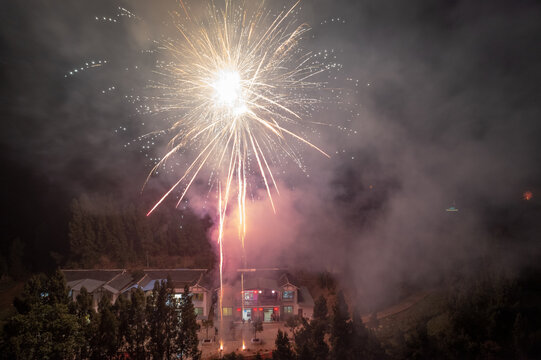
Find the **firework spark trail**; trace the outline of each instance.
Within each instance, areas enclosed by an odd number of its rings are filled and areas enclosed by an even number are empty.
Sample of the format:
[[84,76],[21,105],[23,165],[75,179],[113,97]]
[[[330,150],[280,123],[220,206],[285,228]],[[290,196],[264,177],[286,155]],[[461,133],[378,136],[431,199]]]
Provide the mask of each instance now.
[[296,25],[295,15],[300,1],[275,16],[265,9],[262,1],[223,0],[223,6],[217,6],[215,1],[210,2],[202,16],[195,14],[180,0],[185,17],[176,13],[175,26],[179,37],[161,41],[161,51],[168,60],[159,62],[156,70],[157,80],[150,86],[160,94],[154,97],[154,112],[169,113],[177,119],[169,130],[174,134],[168,145],[169,150],[150,172],[145,184],[156,170],[177,153],[187,150],[197,154],[180,178],[149,211],[148,216],[179,186],[184,186],[177,205],[181,203],[191,185],[205,166],[217,173],[218,192],[220,271],[220,322],[222,322],[223,272],[223,233],[227,207],[234,182],[237,191],[238,229],[245,268],[246,202],[248,179],[251,175],[250,164],[254,163],[255,173],[262,179],[272,207],[275,212],[271,188],[279,193],[276,181],[271,169],[279,163],[279,153],[285,154],[301,165],[301,160],[290,140],[305,144],[328,157],[326,153],[294,131],[319,100],[307,94],[323,85],[311,79],[316,75],[324,71],[324,67],[314,59],[314,55],[300,48],[299,43],[310,28],[305,24]]

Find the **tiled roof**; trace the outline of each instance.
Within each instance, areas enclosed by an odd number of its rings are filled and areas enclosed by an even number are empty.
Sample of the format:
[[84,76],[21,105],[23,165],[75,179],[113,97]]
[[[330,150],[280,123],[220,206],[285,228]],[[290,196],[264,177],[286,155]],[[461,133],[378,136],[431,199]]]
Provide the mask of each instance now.
[[166,280],[169,276],[173,284],[173,287],[178,288],[183,288],[185,285],[192,286],[196,284],[201,280],[203,276],[207,271],[206,269],[150,269],[148,270],[144,270],[145,273],[150,279],[155,280],[161,279]]
[[80,291],[82,287],[85,287],[88,292],[90,293],[92,292],[104,284],[106,282],[93,279],[78,279],[80,280],[76,280],[68,282],[67,285],[70,289],[77,291]]
[[122,290],[127,286],[134,282],[134,279],[132,275],[127,271],[123,271],[123,272],[117,275],[107,283],[107,285],[118,291]]
[[[198,284],[210,290],[211,287],[201,281],[207,272],[207,269],[150,269],[144,270],[144,276],[137,279],[133,278],[132,274],[128,271],[123,269],[80,270],[62,270],[69,287],[75,290],[79,290],[83,285],[90,293],[102,286],[105,289],[115,294],[139,287],[146,291],[150,291],[154,288],[154,283],[158,280],[166,281],[169,275],[175,288],[182,288],[186,285],[191,286]],[[210,278],[206,282],[211,283]]]

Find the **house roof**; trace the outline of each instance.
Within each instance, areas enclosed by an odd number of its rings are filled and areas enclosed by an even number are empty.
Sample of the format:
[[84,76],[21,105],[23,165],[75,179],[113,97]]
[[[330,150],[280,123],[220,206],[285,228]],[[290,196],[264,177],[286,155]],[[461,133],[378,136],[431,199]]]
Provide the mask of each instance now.
[[65,277],[67,283],[74,281],[74,280],[91,279],[97,280],[105,282],[111,281],[116,276],[124,272],[126,270],[120,269],[97,270],[89,269],[79,269],[73,270],[63,269],[61,270]]
[[107,286],[111,287],[113,289],[117,290],[117,292],[119,292],[134,282],[134,279],[130,272],[124,270],[123,272],[115,276],[114,278],[107,282]]
[[240,271],[244,273],[244,289],[248,290],[253,289],[278,289],[287,285],[290,285],[298,288],[298,282],[293,275],[282,269],[274,269],[270,270],[266,269],[262,270],[253,269],[252,271]]
[[200,283],[204,275],[208,271],[205,269],[150,269],[148,270],[144,270],[145,274],[152,280],[165,280],[169,277],[171,280],[174,288],[182,288],[186,285],[191,286],[198,284],[202,286]]
[[191,286],[198,285],[210,289],[209,285],[203,283],[204,276],[208,271],[205,269],[150,269],[144,270],[144,276],[135,279],[130,272],[124,269],[111,269],[89,270],[84,269],[70,270],[62,270],[67,281],[67,285],[74,290],[79,290],[83,286],[91,293],[100,287],[112,293],[117,294],[135,288],[140,288],[146,291],[151,291],[156,281],[165,281],[170,276],[174,288],[182,288],[186,285]]
[[298,295],[298,301],[299,305],[307,307],[314,307],[314,301],[308,289],[304,286],[303,286],[299,288]]
[[186,285],[190,286],[195,286],[197,285],[209,290],[212,288],[202,281],[206,278],[207,269],[149,269],[144,271],[144,276],[133,282],[128,287],[124,288],[123,292],[128,291],[135,288],[139,288],[146,292],[147,291],[152,291],[156,282],[161,281],[166,282],[168,277],[171,279],[173,287],[177,289],[182,288]]
[[281,274],[279,279],[278,282],[281,288],[287,285],[291,285],[298,288],[299,286],[298,287],[299,282],[297,280],[294,276],[287,272],[285,272]]
[[106,283],[103,281],[92,279],[78,279],[80,280],[75,280],[67,282],[67,286],[71,289],[76,291],[80,291],[83,287],[90,293],[94,291],[101,286]]

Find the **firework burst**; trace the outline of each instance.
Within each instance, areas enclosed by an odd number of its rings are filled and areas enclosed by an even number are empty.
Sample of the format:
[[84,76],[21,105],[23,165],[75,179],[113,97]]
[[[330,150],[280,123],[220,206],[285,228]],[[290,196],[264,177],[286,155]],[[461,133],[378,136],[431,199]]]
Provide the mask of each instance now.
[[183,189],[179,204],[203,167],[208,166],[216,172],[218,181],[223,184],[223,212],[227,209],[232,186],[236,183],[241,230],[244,224],[247,181],[251,161],[263,180],[273,209],[272,188],[279,192],[271,169],[278,153],[284,154],[301,163],[292,141],[304,143],[326,155],[325,153],[293,130],[318,102],[317,97],[310,96],[311,91],[321,86],[313,77],[324,70],[310,52],[303,51],[299,43],[310,28],[305,24],[298,25],[294,15],[299,3],[274,16],[264,8],[263,2],[237,2],[225,0],[221,7],[212,2],[200,18],[190,13],[184,3],[180,2],[183,11],[175,16],[178,38],[165,40],[160,43],[161,52],[168,60],[161,62],[156,70],[157,78],[151,85],[159,94],[154,99],[154,111],[168,114],[175,121],[170,130],[173,135],[167,152],[150,174],[186,147],[196,152],[195,158],[178,180],[148,213],[154,211],[174,189],[182,185]]
[[327,156],[324,152],[293,130],[310,112],[319,100],[310,93],[322,85],[313,78],[324,69],[311,53],[303,50],[299,44],[310,28],[305,24],[297,24],[295,16],[299,2],[275,16],[265,9],[263,2],[224,0],[220,7],[212,1],[200,17],[192,14],[181,0],[182,11],[174,16],[177,36],[160,42],[160,50],[166,60],[160,62],[156,70],[157,79],[150,86],[159,94],[153,98],[155,112],[164,113],[174,122],[169,131],[172,135],[167,152],[150,173],[149,177],[174,155],[187,149],[195,152],[195,156],[178,180],[150,210],[148,216],[178,187],[183,187],[177,206],[181,203],[191,185],[203,168],[210,167],[217,175],[219,223],[218,241],[220,253],[220,294],[219,298],[220,324],[223,320],[222,308],[223,288],[223,231],[229,201],[235,191],[239,215],[238,226],[244,263],[244,241],[246,230],[246,199],[248,180],[253,173],[262,177],[273,210],[272,190],[279,192],[272,170],[279,154],[284,154],[300,164],[300,158],[291,142],[303,143]]

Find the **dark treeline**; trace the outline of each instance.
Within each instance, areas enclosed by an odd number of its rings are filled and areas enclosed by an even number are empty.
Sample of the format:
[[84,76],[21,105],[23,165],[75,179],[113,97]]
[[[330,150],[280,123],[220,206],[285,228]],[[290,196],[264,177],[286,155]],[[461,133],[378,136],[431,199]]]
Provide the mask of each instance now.
[[[26,280],[30,274],[45,270],[49,272],[56,266],[75,268],[118,268],[127,267],[138,268],[146,266],[155,267],[171,267],[212,268],[215,263],[215,256],[207,234],[212,225],[212,220],[208,216],[201,218],[188,209],[183,210],[177,209],[172,204],[166,204],[150,216],[145,215],[151,205],[140,202],[136,204],[109,196],[83,195],[71,202],[68,224],[57,225],[59,231],[67,234],[68,246],[64,245],[62,251],[36,250],[35,241],[45,246],[51,240],[37,239],[23,232],[13,230],[0,245],[0,277],[7,276],[16,280]],[[36,263],[35,256],[49,259],[47,267]]]
[[439,311],[434,315],[420,315],[409,329],[390,329],[394,333],[391,337],[381,336],[387,354],[393,359],[538,359],[541,352],[541,290],[538,271],[527,270],[517,277],[511,277],[482,271],[472,277],[455,279],[445,290],[445,295]]
[[397,327],[392,338],[383,337],[377,318],[372,317],[366,326],[357,312],[350,313],[341,291],[337,294],[331,315],[327,316],[326,300],[322,296],[316,301],[313,320],[297,319],[289,322],[292,335],[279,331],[276,340],[276,349],[273,354],[273,360],[319,360],[390,359],[445,359],[538,359],[541,352],[541,289],[536,272],[528,272],[515,279],[491,274],[479,274],[473,279],[462,279],[449,288],[439,315],[417,321],[415,326],[406,330]]
[[[190,295],[184,296],[179,300],[174,297],[170,281],[162,284],[157,282],[151,294],[147,298],[141,290],[134,291],[129,300],[121,296],[113,305],[106,296],[100,300],[97,313],[92,306],[92,296],[82,289],[75,302],[70,299],[62,273],[58,272],[49,277],[38,275],[34,276],[26,283],[21,297],[15,300],[16,314],[8,319],[3,329],[0,351],[0,359],[110,359],[126,353],[131,359],[199,359],[201,354],[198,348],[197,332],[199,327]],[[189,294],[189,289],[185,288],[184,293]]]
[[275,343],[276,349],[273,353],[273,360],[323,360],[386,359],[386,353],[374,331],[366,327],[357,311],[350,312],[342,292],[338,292],[335,303],[332,307],[332,312],[329,317],[327,302],[325,298],[321,296],[315,302],[313,317],[311,320],[295,317],[288,321],[287,325],[291,330],[291,339],[287,332],[278,331]]
[[129,204],[125,205],[110,197],[100,198],[96,196],[82,196],[72,202],[72,215],[69,224],[69,243],[70,247],[67,266],[89,268],[101,266],[134,267],[138,266],[171,267],[211,268],[214,264],[214,255],[207,236],[212,223],[210,217],[200,218],[190,211],[164,207],[147,217],[145,209]]

